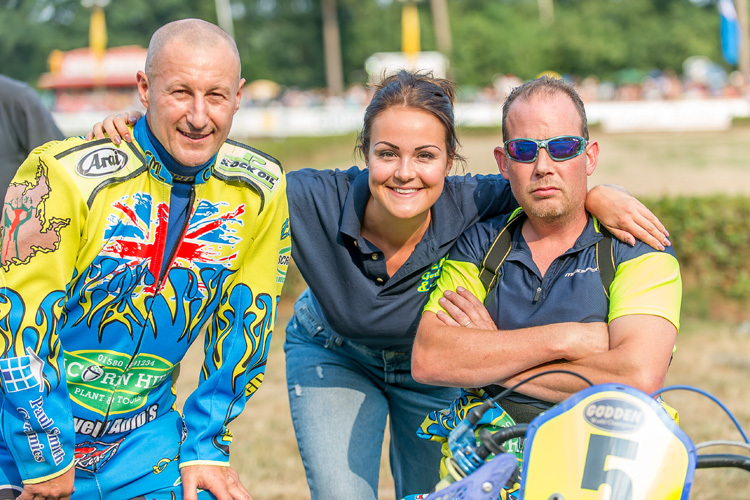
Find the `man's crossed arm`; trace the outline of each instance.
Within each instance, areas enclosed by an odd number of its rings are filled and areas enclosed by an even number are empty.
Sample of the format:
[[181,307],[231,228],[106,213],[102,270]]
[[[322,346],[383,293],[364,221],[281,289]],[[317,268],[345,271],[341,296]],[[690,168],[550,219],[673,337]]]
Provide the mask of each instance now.
[[[650,393],[663,385],[677,332],[676,327],[669,321],[658,316],[644,315],[621,316],[608,325],[601,323],[557,323],[515,330],[498,330],[483,304],[467,290],[460,288],[455,292],[446,292],[440,303],[447,312],[425,312],[418,328],[412,358],[413,378],[424,383],[464,387],[480,387],[492,384],[510,387],[534,374],[552,369],[566,369],[583,375],[594,383],[623,383]],[[546,401],[559,402],[586,386],[578,377],[562,374],[553,374],[534,379],[519,388],[518,392]]]

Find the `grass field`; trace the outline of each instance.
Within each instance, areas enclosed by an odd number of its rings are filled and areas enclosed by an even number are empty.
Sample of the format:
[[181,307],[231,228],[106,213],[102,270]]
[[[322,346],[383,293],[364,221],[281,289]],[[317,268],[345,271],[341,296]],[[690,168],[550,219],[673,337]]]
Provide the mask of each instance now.
[[[668,134],[660,133],[611,135],[592,130],[592,138],[601,141],[600,165],[589,184],[615,183],[625,186],[638,196],[721,193],[750,195],[750,126],[740,126],[724,132]],[[282,349],[284,330],[295,291],[288,287],[285,291],[263,385],[233,425],[232,463],[255,500],[297,500],[309,497],[289,415]],[[750,432],[750,400],[746,383],[750,374],[750,328],[746,325],[700,321],[683,310],[682,328],[667,383],[693,385],[710,392],[727,404],[746,430]],[[254,145],[278,157],[288,171],[303,167],[326,168],[344,168],[353,164],[353,137],[323,141],[323,148],[313,140],[304,140],[303,148],[293,141],[277,143],[249,141]],[[667,395],[669,402],[679,410],[682,428],[697,442],[721,439],[741,439],[729,419],[716,405],[696,394],[679,392]],[[698,471],[691,498],[705,500],[745,500],[750,497],[750,474],[722,471]],[[467,131],[461,136],[471,173],[491,173],[496,171],[491,149],[500,142],[498,133],[483,131]],[[196,383],[201,357],[196,344],[183,363],[178,392],[184,398]],[[380,500],[394,499],[385,457],[381,469]]]

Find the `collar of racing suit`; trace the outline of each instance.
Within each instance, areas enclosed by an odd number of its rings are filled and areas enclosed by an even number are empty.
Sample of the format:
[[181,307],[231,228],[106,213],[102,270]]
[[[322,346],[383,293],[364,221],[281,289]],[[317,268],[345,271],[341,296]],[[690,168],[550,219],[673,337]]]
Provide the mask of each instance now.
[[[158,177],[163,179],[171,184],[176,181],[188,183],[202,183],[207,181],[211,173],[211,167],[214,163],[216,159],[216,154],[211,157],[207,162],[199,166],[193,167],[189,167],[182,165],[175,160],[164,147],[155,136],[148,125],[146,117],[136,123],[133,133],[136,141],[142,148],[147,156],[152,155],[157,165],[152,165],[151,169]],[[166,173],[160,166],[166,167]]]

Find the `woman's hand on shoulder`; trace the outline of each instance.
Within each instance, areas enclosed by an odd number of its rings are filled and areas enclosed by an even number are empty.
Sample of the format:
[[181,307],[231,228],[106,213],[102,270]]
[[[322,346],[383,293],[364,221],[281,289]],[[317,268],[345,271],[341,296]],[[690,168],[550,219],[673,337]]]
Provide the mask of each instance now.
[[127,142],[132,142],[132,138],[127,124],[133,125],[143,116],[142,112],[135,110],[131,110],[126,112],[109,115],[101,122],[97,122],[93,127],[92,131],[86,134],[85,138],[88,140],[95,139],[102,139],[106,137],[110,138],[114,144],[119,145],[123,139]]
[[620,240],[631,245],[635,244],[636,238],[658,250],[662,250],[671,244],[668,237],[669,233],[661,222],[646,206],[620,186],[612,185],[599,185],[592,188],[588,193],[586,200],[586,209],[595,216],[616,237]]

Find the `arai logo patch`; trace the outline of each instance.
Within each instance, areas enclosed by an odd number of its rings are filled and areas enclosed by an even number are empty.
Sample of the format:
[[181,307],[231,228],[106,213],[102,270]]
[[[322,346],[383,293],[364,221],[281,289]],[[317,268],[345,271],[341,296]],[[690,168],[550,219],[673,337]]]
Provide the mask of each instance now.
[[644,416],[642,410],[628,402],[616,399],[601,399],[590,403],[586,406],[583,413],[586,420],[593,426],[604,430],[625,432],[632,431],[638,428],[642,425]]
[[115,172],[126,166],[129,157],[123,152],[117,149],[110,147],[104,147],[91,152],[82,158],[78,163],[76,167],[78,173],[85,177],[98,177],[107,175]]

